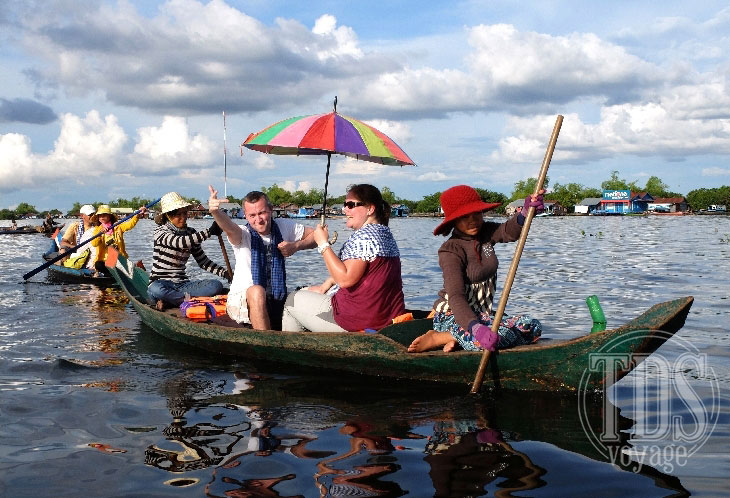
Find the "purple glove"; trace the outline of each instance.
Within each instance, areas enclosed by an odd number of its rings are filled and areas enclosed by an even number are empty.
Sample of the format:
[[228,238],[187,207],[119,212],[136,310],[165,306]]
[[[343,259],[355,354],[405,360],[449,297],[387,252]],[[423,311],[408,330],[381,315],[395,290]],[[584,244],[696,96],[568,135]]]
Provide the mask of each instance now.
[[503,440],[500,432],[490,428],[487,428],[477,432],[476,437],[477,442],[484,444],[498,444],[504,441]]
[[527,216],[528,211],[530,207],[535,207],[536,214],[544,211],[543,195],[538,195],[535,201],[532,200],[532,195],[526,197],[522,211],[523,216]]
[[498,334],[492,331],[490,327],[480,323],[477,323],[471,327],[471,332],[475,342],[478,342],[482,349],[488,350],[493,353],[499,340]]

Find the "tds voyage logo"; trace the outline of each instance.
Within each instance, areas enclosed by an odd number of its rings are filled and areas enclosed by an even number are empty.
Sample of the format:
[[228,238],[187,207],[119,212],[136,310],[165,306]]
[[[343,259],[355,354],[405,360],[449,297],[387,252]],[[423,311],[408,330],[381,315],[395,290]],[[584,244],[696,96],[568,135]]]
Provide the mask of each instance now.
[[[624,353],[623,342],[647,339],[658,331],[636,330],[623,335],[611,341],[589,356],[589,364],[584,372],[579,389],[579,415],[585,433],[596,450],[609,461],[623,468],[632,467],[638,472],[644,464],[664,472],[670,472],[676,467],[681,467],[709,438],[717,423],[720,411],[719,385],[713,370],[707,363],[707,356],[686,340],[674,336],[667,352],[641,356]],[[629,438],[619,430],[618,410],[609,400],[606,392],[602,392],[602,428],[590,427],[588,404],[597,402],[588,388],[592,382],[605,378],[607,385],[613,384],[621,371],[630,370],[638,364],[642,364],[620,381],[620,398],[628,404],[632,411],[629,417],[634,420]],[[688,381],[689,377],[694,380],[691,385]]]

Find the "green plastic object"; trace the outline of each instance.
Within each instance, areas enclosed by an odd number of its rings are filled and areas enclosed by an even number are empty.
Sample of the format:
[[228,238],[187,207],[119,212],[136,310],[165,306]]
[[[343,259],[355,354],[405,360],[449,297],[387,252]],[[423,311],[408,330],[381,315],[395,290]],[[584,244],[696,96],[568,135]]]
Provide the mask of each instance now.
[[606,319],[603,311],[598,299],[597,295],[592,295],[586,298],[586,303],[589,309],[593,322],[591,333],[599,332],[605,330],[607,325]]

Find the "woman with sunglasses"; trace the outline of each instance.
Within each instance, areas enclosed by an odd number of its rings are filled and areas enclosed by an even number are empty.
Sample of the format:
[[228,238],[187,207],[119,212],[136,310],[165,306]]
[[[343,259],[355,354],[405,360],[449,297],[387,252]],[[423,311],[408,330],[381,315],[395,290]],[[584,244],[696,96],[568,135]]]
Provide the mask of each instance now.
[[155,222],[159,225],[153,233],[154,243],[153,258],[148,295],[159,310],[173,306],[179,306],[184,299],[186,293],[192,296],[214,296],[222,293],[224,285],[217,279],[189,280],[184,269],[191,253],[201,268],[220,277],[227,277],[226,269],[210,260],[201,247],[202,242],[212,236],[220,235],[222,231],[215,222],[207,229],[197,231],[187,225],[188,209],[191,204],[185,200],[176,192],[169,192],[162,197],[160,202],[162,214],[156,217]]
[[326,226],[317,226],[313,234],[330,276],[323,284],[303,289],[289,295],[284,307],[282,329],[286,331],[298,331],[305,330],[327,332],[378,330],[392,323],[393,318],[403,313],[405,309],[402,287],[400,255],[397,245],[388,226],[390,214],[390,207],[376,187],[366,184],[351,186],[347,193],[344,207],[346,226],[354,231],[337,255],[328,242],[329,234]]
[[444,286],[434,304],[433,330],[416,338],[408,348],[408,352],[420,352],[440,348],[447,352],[454,350],[459,345],[466,350],[474,351],[484,349],[492,351],[537,341],[541,333],[541,322],[526,315],[503,317],[497,333],[491,331],[492,319],[491,313],[495,288],[498,262],[493,245],[497,243],[513,242],[519,238],[527,211],[532,206],[539,212],[544,208],[542,196],[528,196],[520,213],[501,224],[484,221],[482,213],[499,205],[499,203],[485,203],[475,189],[464,184],[445,190],[440,199],[445,218],[434,230],[433,235],[452,235],[438,250],[439,264],[442,269]]

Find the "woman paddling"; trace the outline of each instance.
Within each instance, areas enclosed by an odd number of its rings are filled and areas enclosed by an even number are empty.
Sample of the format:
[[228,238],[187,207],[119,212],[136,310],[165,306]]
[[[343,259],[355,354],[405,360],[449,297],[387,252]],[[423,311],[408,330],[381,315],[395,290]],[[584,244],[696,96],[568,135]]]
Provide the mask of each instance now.
[[434,235],[452,235],[438,250],[439,261],[443,274],[444,286],[434,304],[433,330],[415,339],[408,348],[408,352],[420,352],[440,348],[447,352],[456,349],[457,342],[463,349],[473,351],[484,349],[492,351],[497,347],[501,349],[536,341],[541,333],[541,322],[526,315],[503,318],[497,335],[491,330],[492,320],[491,311],[495,288],[498,263],[493,244],[515,241],[519,238],[528,208],[544,209],[542,195],[526,198],[522,212],[501,224],[483,221],[483,212],[500,204],[483,202],[476,190],[466,185],[459,185],[446,190],[441,194],[441,203],[445,216],[444,221],[435,228]]
[[141,217],[145,216],[147,210],[146,206],[142,206],[134,216],[114,227],[112,226],[117,222],[117,218],[108,205],[100,205],[97,210],[96,214],[99,224],[95,231],[94,235],[103,231],[104,235],[95,238],[91,243],[96,249],[96,256],[93,263],[95,271],[99,274],[111,275],[105,266],[105,262],[108,247],[115,247],[123,257],[128,258],[123,233],[134,228]]
[[347,193],[344,209],[347,218],[346,227],[356,230],[345,243],[337,256],[328,242],[329,233],[326,227],[318,225],[313,234],[330,276],[322,285],[300,290],[288,296],[285,304],[282,326],[283,331],[299,331],[303,330],[332,332],[355,331],[370,329],[380,329],[391,323],[393,318],[403,313],[405,309],[402,287],[400,255],[397,245],[388,226],[390,207],[383,199],[379,190],[371,184],[353,185]]

